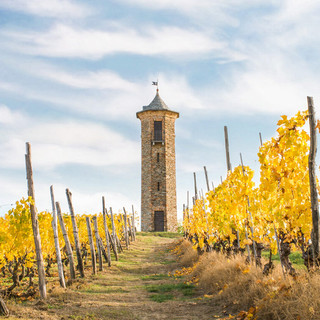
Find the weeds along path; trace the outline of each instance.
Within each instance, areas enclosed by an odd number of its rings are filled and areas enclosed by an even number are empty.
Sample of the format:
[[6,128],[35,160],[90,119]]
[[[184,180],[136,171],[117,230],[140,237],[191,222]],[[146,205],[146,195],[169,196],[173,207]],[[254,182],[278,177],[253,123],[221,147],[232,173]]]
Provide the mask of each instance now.
[[213,319],[214,312],[208,301],[201,299],[193,286],[184,284],[182,279],[176,280],[168,275],[168,272],[174,271],[177,267],[175,257],[170,252],[169,247],[175,240],[170,234],[166,237],[162,237],[152,234],[140,234],[135,242],[131,244],[130,249],[121,254],[118,262],[114,261],[110,269],[104,265],[104,271],[95,276],[91,275],[90,260],[85,268],[86,278],[75,282],[65,290],[59,287],[57,279],[49,280],[48,287],[48,300],[44,303],[33,301],[16,302],[11,300],[7,303],[12,315],[9,319],[72,319],[83,320],[114,319],[120,320],[143,319],[182,319],[186,320],[197,319]]

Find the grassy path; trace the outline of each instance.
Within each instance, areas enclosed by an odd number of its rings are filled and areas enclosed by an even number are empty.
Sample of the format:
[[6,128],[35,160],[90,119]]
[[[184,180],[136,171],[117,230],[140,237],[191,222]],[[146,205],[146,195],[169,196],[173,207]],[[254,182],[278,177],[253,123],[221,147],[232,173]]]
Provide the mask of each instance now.
[[182,280],[177,280],[168,276],[168,272],[173,271],[176,267],[175,257],[170,254],[168,247],[175,239],[157,236],[152,235],[139,235],[136,242],[131,244],[130,249],[121,254],[118,262],[113,262],[112,268],[104,267],[104,271],[95,276],[90,274],[90,265],[86,267],[86,280],[78,280],[65,290],[61,289],[56,280],[48,283],[49,300],[45,303],[30,301],[18,302],[10,301],[8,305],[12,315],[9,319],[64,319],[89,320],[107,319],[128,320],[135,319],[139,320],[146,319],[168,319],[172,320],[179,319],[189,320],[194,319],[213,319],[214,309],[206,299],[199,299],[199,295],[193,287],[184,284]]

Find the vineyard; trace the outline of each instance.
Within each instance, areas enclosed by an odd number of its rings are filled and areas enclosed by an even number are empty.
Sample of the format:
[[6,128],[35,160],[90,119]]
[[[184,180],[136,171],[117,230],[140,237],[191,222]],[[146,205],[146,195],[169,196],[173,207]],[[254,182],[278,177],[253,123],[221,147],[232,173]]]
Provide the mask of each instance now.
[[[284,271],[291,274],[295,272],[288,258],[292,250],[300,250],[307,268],[311,268],[313,264],[313,252],[311,244],[312,224],[308,159],[309,155],[309,135],[304,129],[308,116],[308,111],[304,111],[289,119],[284,115],[278,123],[277,136],[261,145],[258,155],[260,164],[260,183],[257,188],[253,182],[254,172],[250,167],[241,165],[228,172],[227,178],[213,190],[208,191],[205,197],[196,199],[193,208],[185,210],[183,226],[187,237],[201,250],[212,250],[222,251],[227,253],[247,250],[249,260],[253,256],[256,260],[256,264],[261,265],[261,251],[265,248],[270,248],[270,255],[275,254],[280,250]],[[265,271],[273,267],[267,264]]]
[[[135,240],[136,233],[134,208],[129,216],[124,207],[124,213],[113,214],[112,208],[108,211],[105,206],[105,200],[102,196],[102,212],[95,215],[80,215],[74,213],[71,192],[66,188],[66,193],[70,214],[62,214],[59,202],[55,203],[53,185],[50,189],[52,202],[52,212],[42,212],[38,213],[35,206],[30,147],[27,142],[26,165],[29,197],[16,202],[15,206],[5,216],[0,218],[1,227],[0,232],[0,258],[1,282],[1,296],[23,300],[32,299],[39,293],[44,301],[47,297],[46,279],[58,276],[61,288],[65,288],[73,283],[76,279],[85,277],[84,269],[89,259],[93,275],[97,274],[97,270],[102,271],[104,262],[111,268],[112,258],[117,262],[120,253],[129,248],[130,242]],[[5,303],[1,298],[1,314],[10,315]],[[76,255],[77,265],[74,260]]]
[[[35,289],[33,280],[36,275],[35,260],[34,254],[35,248],[30,217],[29,203],[33,200],[29,199],[23,199],[16,202],[16,206],[7,213],[0,221],[2,227],[0,233],[1,245],[0,249],[1,255],[0,266],[3,277],[10,276],[13,283],[5,289],[2,293],[7,296],[20,297],[28,297],[35,294]],[[108,264],[111,264],[110,255],[110,247],[114,252],[116,259],[118,259],[117,252],[123,250],[121,243],[119,239],[126,241],[124,222],[124,216],[119,214],[113,215],[114,223],[114,229],[112,227],[111,216],[106,216],[101,213],[97,215],[76,215],[75,218],[79,237],[81,258],[86,265],[90,250],[88,231],[92,222],[98,221],[94,225],[95,231],[93,235],[89,232],[90,236],[93,237],[91,244],[96,243],[101,250],[105,260]],[[52,277],[51,271],[53,264],[57,262],[56,255],[56,250],[54,232],[52,226],[52,214],[48,212],[40,212],[38,216],[40,231],[42,249],[45,265],[45,273],[47,277]],[[76,276],[74,263],[72,254],[68,251],[67,247],[76,248],[73,233],[73,229],[71,215],[58,213],[60,222],[65,226],[56,230],[58,230],[59,247],[62,248],[61,253],[61,262],[70,269],[70,273],[65,276],[60,278],[63,282],[67,282]],[[133,229],[127,229],[128,236],[133,240],[134,234]],[[116,246],[108,230],[113,230],[115,231],[114,238],[117,241]],[[106,219],[108,238],[105,238],[104,219]],[[98,256],[100,269],[102,268],[102,257],[99,252]],[[63,239],[69,239],[66,245]],[[92,271],[96,274],[96,266]],[[62,229],[67,231],[63,234]],[[109,240],[112,245],[109,245]],[[14,292],[18,289],[17,293]]]
[[[210,191],[207,179],[208,191],[204,196],[203,192],[198,195],[196,184],[192,208],[188,204],[184,206],[184,214],[183,225],[185,237],[198,252],[198,256],[193,259],[192,266],[188,273],[199,276],[196,270],[200,266],[200,275],[204,268],[213,274],[217,260],[224,261],[225,265],[220,271],[220,277],[208,279],[201,285],[214,287],[215,282],[221,292],[230,287],[237,292],[237,287],[232,284],[230,278],[237,284],[245,273],[251,273],[251,279],[246,282],[247,291],[240,294],[249,294],[251,285],[259,282],[261,288],[268,287],[257,308],[254,297],[247,307],[251,307],[248,312],[240,312],[237,319],[274,319],[270,311],[261,318],[257,310],[264,309],[270,300],[275,299],[274,304],[281,305],[281,291],[285,291],[284,296],[291,297],[292,291],[297,297],[302,287],[308,288],[309,292],[314,291],[318,281],[316,276],[319,265],[319,217],[318,200],[319,186],[314,174],[314,169],[316,146],[315,130],[320,130],[320,122],[316,122],[310,110],[299,112],[293,117],[282,116],[278,123],[277,135],[260,145],[258,155],[260,166],[260,182],[257,187],[254,182],[254,171],[243,164],[241,155],[241,164],[232,170],[229,163],[227,178]],[[302,319],[298,310],[295,314],[288,312],[294,303],[292,299],[291,305],[278,310],[278,319]],[[290,260],[290,254],[299,252],[308,273],[300,273]],[[233,272],[238,274],[239,280],[229,273],[228,279],[221,283],[225,269],[231,268],[233,263]],[[309,306],[310,312],[304,319],[318,319],[315,313],[319,306]],[[276,255],[280,257],[281,274],[274,271],[277,267],[272,258]],[[234,262],[237,256],[245,258],[245,265],[242,261]],[[262,253],[268,251],[268,259],[262,259]],[[308,119],[310,123],[310,136],[306,129]],[[205,258],[196,262],[205,252]],[[298,300],[294,307],[298,308]],[[257,267],[252,269],[249,264]],[[229,162],[227,149],[227,164]],[[307,305],[307,301],[300,300]],[[287,314],[283,311],[287,307]],[[210,257],[206,253],[212,253]]]
[[[320,124],[313,119],[309,111],[298,112],[293,118],[282,116],[278,123],[277,135],[261,144],[258,154],[260,166],[260,184],[255,186],[253,169],[243,163],[232,170],[229,163],[227,178],[210,191],[209,184],[207,193],[198,195],[196,187],[192,207],[184,206],[183,219],[184,239],[175,243],[172,251],[180,262],[180,267],[173,272],[148,275],[135,280],[148,279],[184,278],[185,282],[177,285],[165,284],[166,288],[172,288],[187,296],[197,285],[200,293],[206,287],[210,287],[204,297],[221,296],[232,305],[239,305],[240,296],[245,296],[249,287],[253,288],[255,297],[260,297],[264,303],[256,305],[256,299],[240,303],[240,309],[244,306],[250,310],[228,318],[241,319],[260,319],[257,312],[272,299],[279,296],[284,291],[286,296],[290,296],[289,290],[294,291],[296,296],[303,286],[311,293],[314,287],[307,287],[315,280],[308,275],[317,274],[319,263],[319,217],[317,196],[314,206],[314,195],[320,191],[316,179],[313,184],[312,165],[316,154],[311,145],[316,143],[311,131],[320,130]],[[130,254],[129,245],[136,240],[135,214],[134,207],[129,215],[124,208],[122,213],[113,213],[111,207],[108,211],[102,198],[102,212],[94,215],[79,215],[74,212],[71,192],[66,189],[70,214],[62,213],[59,202],[55,202],[53,188],[50,188],[52,203],[52,212],[37,212],[34,194],[30,148],[28,143],[26,159],[29,197],[17,201],[15,205],[4,217],[0,217],[0,266],[1,296],[6,299],[31,300],[38,296],[46,301],[48,279],[53,279],[64,289],[70,287],[78,280],[88,277],[88,269],[95,275],[119,260],[122,252]],[[291,252],[300,252],[307,271],[302,283],[299,272],[290,260]],[[9,315],[5,301],[1,299],[1,314]],[[305,307],[311,315],[317,314],[317,305]],[[169,294],[156,298],[161,302],[175,298]],[[204,312],[209,312],[205,302],[198,306]],[[277,255],[280,259],[280,268],[271,258]],[[268,251],[268,260],[261,256]],[[311,136],[306,128],[309,121]],[[243,293],[236,293],[242,285]],[[152,288],[147,286],[147,291],[154,292]],[[228,297],[224,297],[224,292],[229,292]],[[193,312],[189,319],[197,316]],[[293,319],[301,319],[297,314]]]

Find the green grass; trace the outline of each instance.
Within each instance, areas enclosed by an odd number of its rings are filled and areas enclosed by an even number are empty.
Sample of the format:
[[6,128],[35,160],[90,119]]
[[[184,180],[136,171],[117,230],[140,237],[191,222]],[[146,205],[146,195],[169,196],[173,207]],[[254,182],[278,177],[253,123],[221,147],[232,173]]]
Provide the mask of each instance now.
[[[289,255],[290,262],[291,261],[293,265],[293,266],[299,269],[304,268],[305,268],[304,263],[301,252],[294,252]],[[266,258],[264,259],[269,259],[270,251],[268,250],[266,251],[262,251],[262,257]],[[280,259],[279,254],[275,254],[277,255],[272,255],[272,261],[280,262]]]
[[194,287],[195,286],[191,284],[179,283],[169,283],[171,284],[166,284],[150,285],[146,287],[146,288],[148,292],[159,293],[165,293],[175,291],[179,291],[185,296],[189,296],[193,294]]
[[173,300],[174,296],[171,294],[153,294],[155,295],[151,295],[150,298],[153,301],[160,303],[170,300]]

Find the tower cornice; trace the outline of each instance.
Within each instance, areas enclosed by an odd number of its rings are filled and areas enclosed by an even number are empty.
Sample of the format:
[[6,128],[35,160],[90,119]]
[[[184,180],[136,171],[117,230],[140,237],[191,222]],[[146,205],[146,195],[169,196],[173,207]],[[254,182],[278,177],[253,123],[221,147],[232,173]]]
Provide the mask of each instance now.
[[154,114],[160,114],[158,115],[165,114],[170,114],[175,115],[176,118],[179,118],[179,112],[173,111],[168,109],[166,110],[142,110],[136,113],[136,117],[139,119],[141,119],[141,116],[144,115],[150,115],[150,116]]

